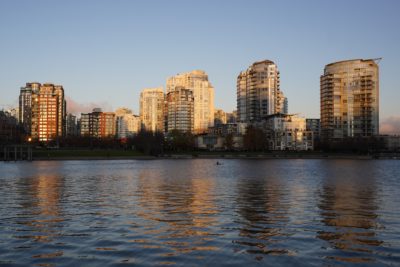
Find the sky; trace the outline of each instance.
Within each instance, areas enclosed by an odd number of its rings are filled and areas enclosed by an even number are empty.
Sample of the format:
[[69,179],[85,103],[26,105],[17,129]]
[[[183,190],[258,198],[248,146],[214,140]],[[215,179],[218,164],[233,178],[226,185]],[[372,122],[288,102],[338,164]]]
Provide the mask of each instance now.
[[215,89],[215,106],[229,112],[236,109],[236,79],[238,74],[256,61],[267,59],[275,61],[280,71],[281,89],[288,98],[289,112],[315,118],[319,118],[319,80],[325,65],[340,60],[363,58],[383,58],[380,63],[380,121],[400,130],[400,109],[398,104],[400,96],[400,2],[396,0],[367,1],[355,0],[322,1],[318,0],[296,1],[237,1],[233,0],[205,1],[167,1],[79,0],[59,1],[1,0],[0,5],[0,109],[18,105],[19,88],[27,82],[48,82],[63,85],[70,111],[79,112],[95,106],[111,111],[119,107],[127,107],[138,113],[140,91],[144,88],[165,86],[167,77],[197,69],[206,71]]

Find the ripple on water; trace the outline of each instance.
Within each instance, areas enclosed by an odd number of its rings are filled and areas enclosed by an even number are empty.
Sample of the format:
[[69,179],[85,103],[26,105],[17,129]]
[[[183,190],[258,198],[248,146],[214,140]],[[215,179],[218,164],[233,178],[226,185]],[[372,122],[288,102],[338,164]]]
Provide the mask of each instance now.
[[4,174],[0,184],[0,265],[25,266],[95,266],[128,265],[148,266],[161,265],[196,266],[289,266],[325,266],[348,265],[367,266],[396,265],[400,260],[399,218],[400,206],[398,195],[400,180],[395,177],[400,171],[400,166],[391,161],[315,160],[220,160],[224,164],[216,167],[214,160],[161,160],[157,161],[83,161],[35,162],[20,164],[0,164]]

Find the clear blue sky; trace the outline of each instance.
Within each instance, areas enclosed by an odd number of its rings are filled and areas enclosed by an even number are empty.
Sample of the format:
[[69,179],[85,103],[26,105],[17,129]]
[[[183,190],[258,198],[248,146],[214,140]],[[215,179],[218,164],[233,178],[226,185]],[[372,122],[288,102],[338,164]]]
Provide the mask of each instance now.
[[145,87],[165,86],[166,77],[182,72],[198,69],[206,70],[215,89],[215,106],[230,111],[236,108],[236,76],[255,61],[269,59],[276,62],[281,73],[281,88],[289,99],[289,112],[302,114],[308,117],[319,117],[319,78],[326,64],[344,59],[384,57],[380,64],[381,118],[400,115],[400,1],[393,0],[371,1],[319,1],[168,1],[36,1],[2,0],[0,6],[0,108],[18,104],[19,87],[30,81],[51,82],[63,85],[67,96],[80,103],[106,103],[114,109],[121,106],[131,107],[137,114],[139,93]]

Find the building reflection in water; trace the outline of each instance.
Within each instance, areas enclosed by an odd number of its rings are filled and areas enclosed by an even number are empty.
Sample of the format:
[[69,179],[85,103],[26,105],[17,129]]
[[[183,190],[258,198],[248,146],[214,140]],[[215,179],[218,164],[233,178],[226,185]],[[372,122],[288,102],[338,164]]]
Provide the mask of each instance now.
[[34,241],[47,243],[52,241],[60,235],[62,224],[64,220],[60,208],[60,204],[64,182],[63,178],[61,176],[46,174],[31,178],[21,178],[19,185],[19,193],[25,197],[20,198],[26,200],[21,203],[22,209],[22,213],[19,217],[24,218],[18,223],[20,226],[19,231],[25,233],[29,233],[31,234],[18,236],[21,238],[28,238]]
[[[139,208],[137,215],[146,220],[146,225],[142,240],[134,240],[137,242],[142,242],[144,248],[168,248],[171,252],[165,254],[166,257],[175,256],[181,253],[187,253],[195,251],[213,251],[218,249],[211,244],[216,235],[209,230],[216,224],[216,215],[218,211],[214,201],[214,178],[210,177],[202,177],[196,178],[190,176],[191,171],[182,169],[173,171],[167,175],[158,173],[154,170],[148,171],[144,170],[140,172],[136,191]],[[201,162],[192,161],[187,168],[200,168]],[[157,236],[157,239],[146,240],[146,236]],[[198,173],[198,171],[193,171],[193,173]]]
[[238,224],[239,237],[233,242],[240,246],[234,249],[238,251],[244,251],[248,253],[257,254],[256,259],[261,260],[266,255],[272,255],[291,254],[292,252],[286,248],[283,241],[287,238],[289,234],[285,229],[289,220],[288,215],[289,204],[287,200],[288,190],[282,182],[272,177],[264,177],[266,174],[258,174],[261,176],[254,178],[240,179],[237,184],[237,189],[236,210],[238,215],[238,221],[234,223]]
[[[326,250],[330,255],[323,255],[329,260],[333,260],[352,263],[373,261],[375,251],[382,243],[375,232],[379,226],[377,220],[378,201],[377,196],[377,184],[375,180],[373,168],[366,162],[350,162],[342,161],[335,164],[332,161],[327,168],[319,194],[319,202],[318,206],[320,211],[321,221],[325,227],[317,233],[317,237],[327,242],[333,250]],[[352,171],[353,166],[350,164],[364,164],[363,168],[357,167],[358,170],[362,169],[364,171],[358,172]],[[340,168],[336,167],[340,164]]]

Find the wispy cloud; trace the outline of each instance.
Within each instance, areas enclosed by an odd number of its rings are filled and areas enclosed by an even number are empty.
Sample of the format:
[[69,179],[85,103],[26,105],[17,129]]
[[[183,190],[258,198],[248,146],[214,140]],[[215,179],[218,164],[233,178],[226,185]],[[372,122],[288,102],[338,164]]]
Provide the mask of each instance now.
[[381,120],[380,125],[380,134],[395,134],[399,135],[400,133],[400,116],[390,116],[392,117],[388,117]]
[[95,108],[102,108],[103,111],[113,111],[112,106],[106,102],[101,102],[95,103],[97,102],[83,103],[79,103],[71,98],[67,96],[66,95],[67,108],[67,112],[70,113],[77,115],[81,113],[85,113],[90,112]]

